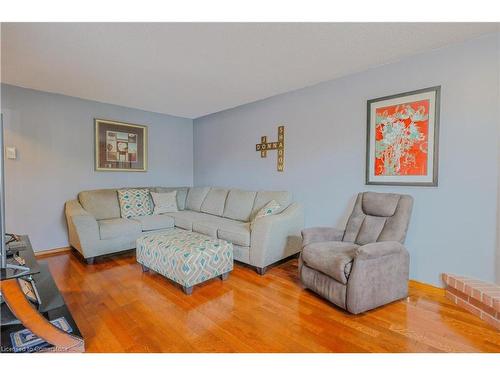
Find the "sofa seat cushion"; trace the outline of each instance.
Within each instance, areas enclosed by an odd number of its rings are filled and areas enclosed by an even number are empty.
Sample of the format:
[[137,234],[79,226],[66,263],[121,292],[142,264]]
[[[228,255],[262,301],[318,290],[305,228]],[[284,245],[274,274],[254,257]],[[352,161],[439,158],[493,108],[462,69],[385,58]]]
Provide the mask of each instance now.
[[106,219],[98,221],[99,225],[100,237],[102,240],[111,239],[119,237],[131,237],[140,235],[142,232],[141,224],[137,221],[131,219],[119,218],[113,219]]
[[165,214],[174,218],[175,226],[187,230],[193,230],[193,223],[197,221],[199,222],[206,221],[211,221],[212,218],[216,218],[215,216],[204,213],[187,210],[182,211]]
[[142,231],[147,231],[164,229],[173,228],[174,226],[174,218],[165,214],[155,215],[143,216],[135,217],[131,219],[140,223]]
[[222,226],[218,230],[218,238],[222,239],[237,245],[246,247],[250,246],[250,223],[233,223],[231,224]]
[[204,218],[199,221],[193,222],[192,229],[195,232],[207,235],[213,237],[225,240],[234,244],[247,247],[250,246],[250,227],[249,223],[244,223],[229,219],[212,216],[212,217],[208,219]]
[[165,214],[174,218],[175,226],[184,229],[192,231],[231,242],[236,245],[250,247],[250,224],[230,219],[220,217],[204,213],[186,210],[177,212]]
[[192,231],[198,233],[206,235],[212,237],[217,238],[218,224],[214,221],[194,221],[192,227]]
[[347,284],[347,280],[350,274],[355,253],[359,246],[353,243],[336,241],[330,241],[326,242],[319,242],[310,244],[304,247],[302,254],[302,258],[306,265],[331,277],[342,284]]

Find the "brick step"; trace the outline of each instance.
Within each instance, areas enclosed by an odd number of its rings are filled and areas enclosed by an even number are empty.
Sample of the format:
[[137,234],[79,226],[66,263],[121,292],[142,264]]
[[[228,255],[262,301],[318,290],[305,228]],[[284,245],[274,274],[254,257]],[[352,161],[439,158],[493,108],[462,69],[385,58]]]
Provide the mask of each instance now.
[[459,306],[467,310],[493,326],[500,331],[500,286],[494,284],[471,279],[471,278],[444,273],[442,277],[445,287],[445,296]]

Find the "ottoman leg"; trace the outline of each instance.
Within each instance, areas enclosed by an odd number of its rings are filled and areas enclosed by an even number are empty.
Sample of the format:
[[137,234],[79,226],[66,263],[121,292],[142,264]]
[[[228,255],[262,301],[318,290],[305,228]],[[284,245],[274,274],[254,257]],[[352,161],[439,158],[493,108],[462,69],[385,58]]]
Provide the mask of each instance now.
[[143,273],[144,272],[148,272],[149,270],[149,268],[142,264],[141,265]]
[[182,288],[183,292],[187,295],[191,295],[193,290],[193,289],[192,285],[191,287],[182,286]]
[[220,275],[220,279],[223,281],[227,280],[229,276],[229,272],[225,272],[227,273],[224,273]]

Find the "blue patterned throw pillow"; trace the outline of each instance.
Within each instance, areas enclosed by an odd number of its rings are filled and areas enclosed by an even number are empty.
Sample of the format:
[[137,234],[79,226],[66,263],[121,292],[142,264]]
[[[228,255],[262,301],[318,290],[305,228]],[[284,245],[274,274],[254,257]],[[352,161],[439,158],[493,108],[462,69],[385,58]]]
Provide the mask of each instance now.
[[129,189],[122,189],[118,190],[118,196],[120,205],[121,215],[122,218],[129,218],[139,216],[145,216],[153,214],[153,203],[152,205],[150,194],[148,189],[135,189],[131,188]]
[[278,212],[281,206],[274,200],[272,200],[269,202],[262,208],[258,211],[251,223],[251,229],[255,223],[256,220],[260,218],[268,216],[273,215],[277,212]]

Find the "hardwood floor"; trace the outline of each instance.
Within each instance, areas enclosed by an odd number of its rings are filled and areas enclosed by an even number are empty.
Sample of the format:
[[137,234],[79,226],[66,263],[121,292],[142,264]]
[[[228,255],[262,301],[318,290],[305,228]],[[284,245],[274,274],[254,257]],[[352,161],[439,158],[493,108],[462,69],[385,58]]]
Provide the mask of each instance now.
[[269,270],[264,276],[260,276],[253,270],[237,263],[227,282],[216,279],[194,288],[192,296],[185,296],[181,289],[160,275],[151,272],[143,273],[133,253],[98,259],[94,265],[86,265],[70,252],[42,257],[47,263],[85,339],[86,351],[91,352],[479,352],[500,352],[500,333],[473,315],[455,306],[445,298],[441,289],[410,281],[410,296],[406,299],[358,316],[347,314],[309,291],[302,289],[297,274],[297,260],[292,260]]

